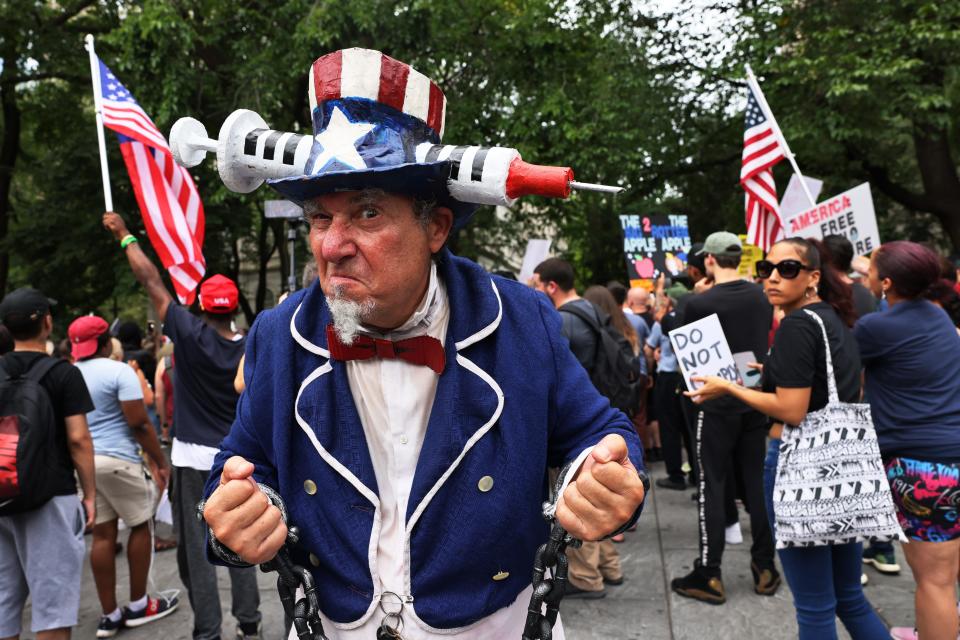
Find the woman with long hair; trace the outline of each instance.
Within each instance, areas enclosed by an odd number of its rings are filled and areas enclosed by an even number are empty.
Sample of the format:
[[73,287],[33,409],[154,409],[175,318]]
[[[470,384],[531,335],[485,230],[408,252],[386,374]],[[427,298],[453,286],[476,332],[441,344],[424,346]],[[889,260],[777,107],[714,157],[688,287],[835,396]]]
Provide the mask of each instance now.
[[955,640],[959,632],[956,603],[957,570],[960,563],[960,449],[960,338],[948,313],[925,298],[932,287],[937,288],[941,278],[939,257],[932,250],[913,242],[899,241],[886,243],[874,252],[868,275],[868,287],[886,299],[889,310],[863,317],[854,329],[865,367],[866,390],[900,523],[910,542],[902,547],[917,584],[915,600],[917,630],[897,628],[892,631],[896,639]]
[[[849,328],[854,320],[850,285],[844,282],[837,271],[822,261],[819,242],[798,238],[779,241],[770,250],[766,259],[757,263],[757,272],[770,303],[781,308],[785,315],[775,336],[774,343],[764,367],[761,390],[749,389],[717,377],[692,378],[704,385],[688,394],[696,403],[729,394],[768,416],[774,421],[764,472],[764,486],[768,517],[773,520],[773,488],[783,424],[799,426],[809,412],[822,410],[828,402],[826,350],[820,325],[806,313],[814,312],[825,326],[841,402],[858,402],[860,397],[860,361],[856,343]],[[876,640],[887,637],[887,630],[863,594],[861,583],[861,543],[780,549],[779,553],[785,576],[793,594],[800,640],[829,640],[837,638],[835,617],[839,617],[854,640]]]
[[595,305],[610,316],[612,325],[630,342],[635,354],[639,353],[640,348],[637,333],[626,317],[621,306],[617,304],[613,296],[605,286],[593,285],[586,289],[582,297]]

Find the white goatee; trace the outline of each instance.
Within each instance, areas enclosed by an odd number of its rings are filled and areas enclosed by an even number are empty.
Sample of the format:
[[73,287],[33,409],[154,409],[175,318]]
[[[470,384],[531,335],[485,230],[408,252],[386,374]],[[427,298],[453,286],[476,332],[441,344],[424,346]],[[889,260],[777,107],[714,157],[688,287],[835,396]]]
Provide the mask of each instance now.
[[343,298],[342,287],[334,287],[332,297],[327,295],[326,299],[336,333],[341,342],[348,346],[353,344],[362,324],[370,315],[374,307],[373,301],[367,301],[360,303]]

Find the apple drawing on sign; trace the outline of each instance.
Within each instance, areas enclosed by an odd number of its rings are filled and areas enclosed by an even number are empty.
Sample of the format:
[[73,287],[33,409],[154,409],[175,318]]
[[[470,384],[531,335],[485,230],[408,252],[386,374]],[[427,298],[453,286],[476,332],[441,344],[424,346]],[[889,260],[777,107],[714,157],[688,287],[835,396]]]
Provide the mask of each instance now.
[[655,266],[653,261],[650,257],[646,257],[641,260],[635,260],[634,265],[639,278],[644,279],[648,279],[653,277],[655,272]]

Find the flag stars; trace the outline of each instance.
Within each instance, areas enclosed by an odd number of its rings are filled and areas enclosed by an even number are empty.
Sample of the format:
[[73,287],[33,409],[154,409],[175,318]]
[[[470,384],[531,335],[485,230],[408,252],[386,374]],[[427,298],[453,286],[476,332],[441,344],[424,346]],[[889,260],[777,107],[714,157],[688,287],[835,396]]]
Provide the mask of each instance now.
[[117,86],[115,83],[111,83],[107,85],[108,89],[112,91],[112,90],[116,89],[116,85]]

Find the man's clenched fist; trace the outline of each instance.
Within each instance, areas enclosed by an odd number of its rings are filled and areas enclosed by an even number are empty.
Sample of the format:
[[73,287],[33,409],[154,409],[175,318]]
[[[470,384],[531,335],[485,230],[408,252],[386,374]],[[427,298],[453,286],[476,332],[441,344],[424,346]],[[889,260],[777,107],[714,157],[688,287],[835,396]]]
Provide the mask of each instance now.
[[203,515],[216,538],[246,562],[255,565],[271,560],[283,545],[287,535],[287,529],[279,509],[271,503],[252,478],[254,465],[241,457],[235,456],[229,459],[224,466],[219,486],[206,502]]
[[636,469],[629,459],[626,442],[620,435],[612,434],[606,436],[587,457],[573,480],[568,484],[559,501],[556,512],[557,521],[573,536],[585,541],[598,540],[613,532],[628,522],[644,499],[644,487]]

